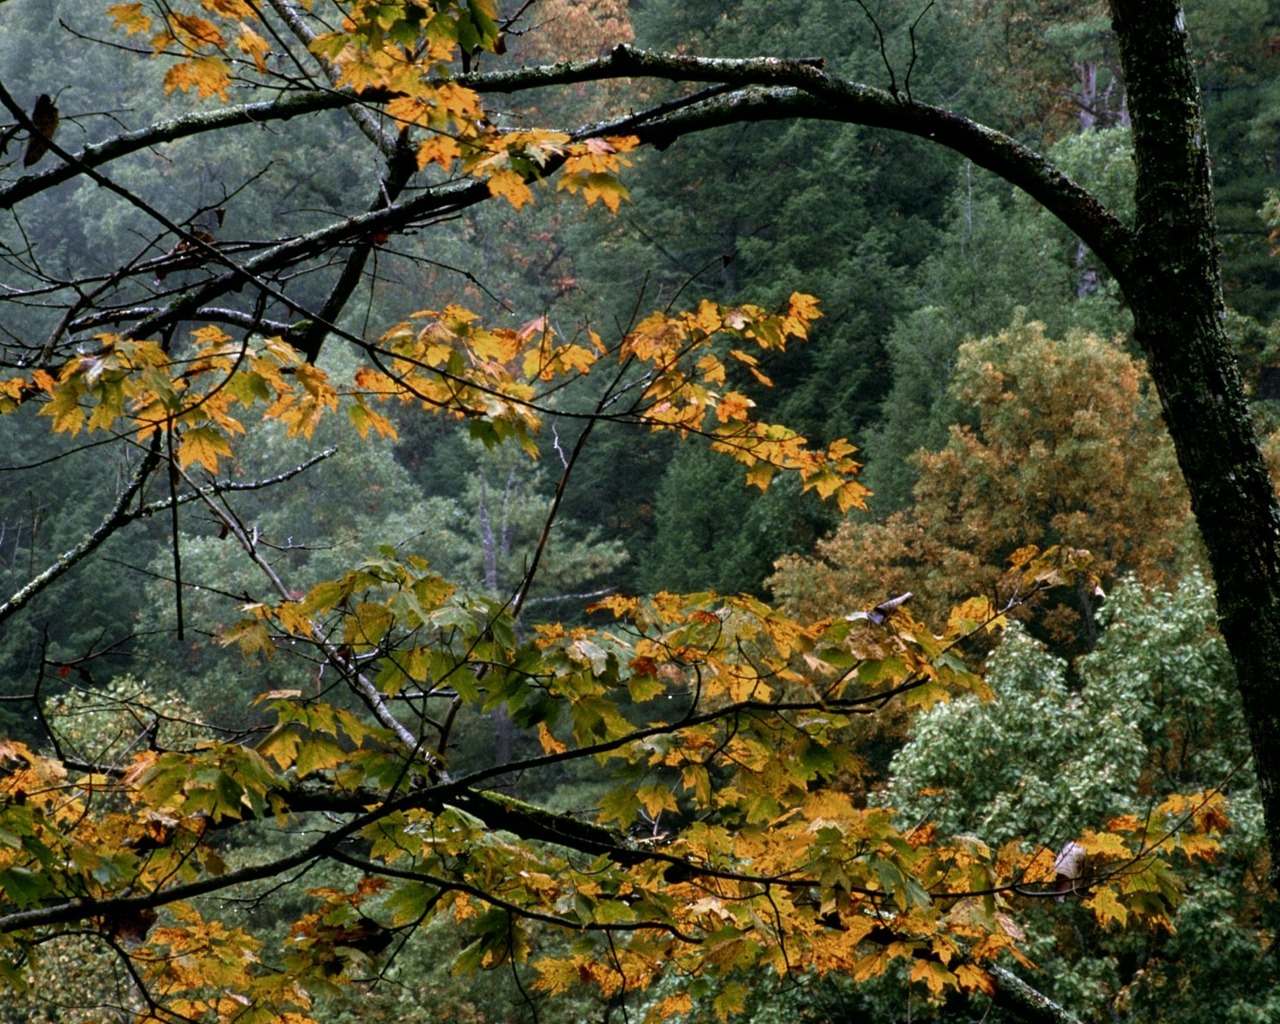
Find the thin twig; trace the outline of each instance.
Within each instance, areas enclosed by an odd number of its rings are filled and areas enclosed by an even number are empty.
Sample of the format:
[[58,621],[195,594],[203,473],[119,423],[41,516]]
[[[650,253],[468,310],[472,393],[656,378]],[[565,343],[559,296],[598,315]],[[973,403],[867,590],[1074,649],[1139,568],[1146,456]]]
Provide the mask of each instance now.
[[864,0],[853,0],[862,11],[871,25],[877,37],[879,53],[888,76],[888,92],[893,96],[895,100],[899,99],[899,91],[897,87],[893,68],[887,54],[885,37],[882,29],[876,18],[872,13]]
[[916,29],[920,22],[934,5],[937,0],[930,0],[909,27],[908,33],[910,42],[910,49],[911,55],[904,81],[904,88],[908,102],[914,102],[911,93],[910,83],[912,72],[917,62]]

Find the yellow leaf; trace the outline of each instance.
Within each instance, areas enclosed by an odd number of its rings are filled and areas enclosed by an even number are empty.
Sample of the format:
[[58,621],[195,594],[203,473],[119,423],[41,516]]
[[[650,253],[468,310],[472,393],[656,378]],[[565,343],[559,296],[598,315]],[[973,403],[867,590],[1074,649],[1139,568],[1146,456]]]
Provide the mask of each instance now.
[[298,745],[296,752],[296,770],[299,777],[303,777],[313,772],[326,770],[344,763],[348,757],[347,753],[337,741],[324,736],[312,735]]
[[394,426],[388,419],[375,411],[362,398],[357,398],[349,408],[348,416],[352,424],[359,433],[362,439],[367,439],[371,430],[384,437],[397,441],[399,436]]
[[228,67],[221,58],[210,56],[202,56],[174,66],[164,76],[164,86],[166,94],[179,90],[185,92],[195,89],[199,98],[204,99],[215,94],[224,101],[228,100],[227,90],[231,80]]
[[231,336],[219,327],[215,325],[208,325],[192,330],[191,336],[205,347],[215,347],[224,345],[228,342],[233,340]]
[[884,973],[891,959],[890,952],[883,947],[864,956],[854,963],[852,970],[853,981],[860,983],[874,977],[878,977]]
[[259,619],[247,619],[232,625],[223,631],[219,639],[223,645],[238,644],[244,654],[249,655],[260,652],[269,657],[274,654],[274,648],[269,631],[265,623]]
[[996,619],[992,602],[985,596],[971,597],[960,605],[952,608],[948,620],[948,631],[957,635],[966,635],[981,627],[985,627],[988,632],[992,631],[999,622],[1004,622],[1003,617]]
[[967,991],[979,991],[988,995],[994,995],[995,987],[987,972],[971,964],[961,964],[955,972],[961,988]]
[[85,424],[86,416],[79,404],[79,388],[70,382],[58,385],[50,394],[50,400],[40,409],[40,415],[52,417],[54,432],[65,432],[76,435]]
[[746,483],[751,486],[756,486],[762,491],[766,490],[769,486],[775,471],[774,467],[764,462],[760,462],[748,469],[746,476]]
[[565,164],[565,169],[568,174],[575,175],[582,173],[605,173],[616,170],[620,166],[630,166],[632,163],[619,155],[638,146],[638,139],[633,136],[614,138],[594,138],[570,147],[569,154]]
[[29,392],[31,386],[24,378],[12,378],[0,382],[0,414],[6,414],[17,409]]
[[211,473],[217,473],[219,457],[231,457],[232,450],[227,438],[215,427],[206,425],[188,428],[181,433],[177,456],[180,466],[185,469],[198,462]]
[[688,1014],[693,1008],[692,998],[686,993],[680,993],[675,995],[664,998],[654,1005],[646,1016],[645,1020],[664,1020],[678,1014]]
[[452,166],[453,162],[462,156],[462,150],[456,139],[447,135],[430,135],[419,146],[417,153],[417,163],[420,170],[431,163],[436,163],[446,170]]
[[675,812],[679,810],[674,793],[670,787],[661,785],[639,787],[635,794],[650,818],[656,818],[664,811],[670,811]]
[[910,980],[915,981],[924,980],[930,992],[936,995],[942,993],[946,987],[958,987],[957,977],[942,964],[934,960],[915,960],[910,973]]
[[544,752],[548,754],[557,754],[564,753],[567,749],[565,744],[556,739],[544,722],[538,722],[538,738]]
[[[1130,858],[1131,852],[1123,839],[1119,836],[1109,833],[1100,833],[1091,831],[1087,832],[1077,840],[1088,854],[1099,854],[1123,858]],[[1115,827],[1114,821],[1110,827]]]
[[271,46],[262,36],[246,25],[242,25],[237,43],[237,47],[252,58],[258,71],[266,72],[266,57],[271,53]]
[[747,986],[739,982],[730,981],[722,984],[713,1002],[713,1009],[719,1019],[723,1021],[727,1020],[730,1016],[744,1012],[746,1008],[746,997],[750,990]]
[[527,203],[532,201],[532,193],[524,179],[519,173],[510,169],[502,169],[491,174],[486,182],[491,194],[497,196],[501,196],[507,199],[515,209],[519,210]]
[[737,421],[746,421],[750,414],[750,409],[755,407],[755,402],[738,392],[726,392],[720,399],[716,406],[716,413],[720,422]]
[[174,12],[170,12],[171,25],[183,36],[188,46],[207,46],[220,49],[225,47],[225,39],[215,24],[207,19],[197,16]]
[[244,0],[201,0],[202,5],[205,9],[229,19],[252,19],[257,17],[256,13],[251,5]]
[[274,728],[257,746],[258,753],[275,761],[281,769],[287,769],[295,763],[302,740],[294,724],[290,723]]
[[1213,837],[1202,835],[1184,835],[1179,838],[1179,847],[1188,858],[1200,857],[1205,860],[1214,860],[1222,849],[1221,844]]
[[1109,887],[1099,889],[1090,897],[1084,901],[1083,905],[1093,911],[1098,922],[1104,927],[1114,921],[1123,926],[1128,920],[1128,910],[1119,902],[1116,892]]
[[583,195],[590,206],[598,197],[612,213],[617,213],[622,200],[630,198],[628,190],[612,176],[593,176],[591,181],[583,190]]
[[141,3],[121,3],[108,7],[106,13],[115,21],[115,27],[123,30],[129,35],[150,32],[152,27],[152,19],[143,12]]
[[858,483],[850,481],[844,484],[836,494],[837,505],[842,513],[854,508],[863,509],[867,507],[865,499],[870,495],[869,489]]
[[294,636],[308,637],[313,634],[315,627],[303,604],[295,601],[284,601],[273,609],[272,613],[275,619],[286,632]]

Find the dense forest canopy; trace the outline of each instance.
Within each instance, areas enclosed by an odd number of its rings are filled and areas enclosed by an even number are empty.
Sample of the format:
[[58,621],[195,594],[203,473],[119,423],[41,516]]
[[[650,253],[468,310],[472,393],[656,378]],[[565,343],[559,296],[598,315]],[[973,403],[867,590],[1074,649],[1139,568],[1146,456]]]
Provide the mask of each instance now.
[[1280,5],[1269,0],[1086,3],[859,0],[200,0],[106,3],[0,0],[0,623],[0,1014],[4,1019],[186,1021],[661,1019],[1267,1021],[1280,1015],[1274,953],[1280,822],[1280,511],[1267,467],[1280,465],[1276,370]]

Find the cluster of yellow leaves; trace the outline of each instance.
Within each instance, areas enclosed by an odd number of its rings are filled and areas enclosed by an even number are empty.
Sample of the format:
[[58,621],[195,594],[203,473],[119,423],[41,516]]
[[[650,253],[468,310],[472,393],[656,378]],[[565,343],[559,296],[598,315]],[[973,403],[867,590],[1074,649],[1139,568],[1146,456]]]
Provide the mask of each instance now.
[[[855,808],[844,794],[827,790],[808,793],[774,821],[728,827],[696,824],[663,850],[664,855],[706,865],[710,869],[685,883],[664,870],[661,905],[652,909],[636,896],[629,907],[659,914],[655,927],[630,941],[625,952],[625,977],[640,987],[675,967],[690,978],[723,978],[750,967],[768,966],[780,973],[809,969],[865,981],[900,963],[936,997],[957,991],[992,991],[984,965],[1005,953],[1030,966],[1019,947],[1023,937],[1013,918],[1014,903],[1052,895],[1052,851],[1009,846],[995,852],[973,838],[941,843],[927,828],[904,832],[893,827],[889,811]],[[1105,832],[1108,844],[1122,850],[1092,882],[1086,904],[1105,921],[1136,913],[1163,924],[1176,895],[1167,866],[1118,836]],[[606,994],[620,983],[590,941],[582,941],[571,955],[538,961],[539,988],[563,993],[589,980]],[[614,917],[607,890],[584,899],[580,910]],[[636,893],[650,891],[656,880],[650,867],[632,871]],[[714,1005],[721,1020],[742,1008],[740,993]],[[680,1012],[686,993],[657,1006],[655,1018]],[[1200,832],[1179,837],[1207,848],[1215,841]],[[699,939],[694,947],[672,933]]]
[[552,373],[555,365],[588,367],[596,355],[578,345],[549,350],[551,329],[538,319],[518,329],[482,327],[474,313],[453,305],[441,311],[422,310],[382,335],[382,347],[391,360],[381,368],[366,367],[357,372],[355,384],[372,396],[420,402],[425,408],[472,420],[477,433],[484,422],[495,432],[484,436],[490,441],[514,437],[532,454],[535,450],[531,437],[541,423],[533,402],[537,394],[529,379]]
[[[3,741],[0,752],[0,915],[75,898],[103,901],[103,909],[91,923],[111,940],[128,945],[134,976],[152,992],[162,994],[168,1010],[191,1019],[305,1021],[311,998],[296,980],[263,967],[256,954],[260,942],[243,929],[205,918],[192,904],[171,901],[160,910],[145,905],[146,896],[158,890],[224,874],[228,866],[207,840],[210,825],[221,817],[244,818],[278,780],[252,751],[232,745],[217,745],[186,755],[145,753],[136,757],[122,774],[71,776],[59,762],[35,753],[18,742]],[[19,989],[25,983],[8,959],[19,948],[29,955],[22,934],[5,936],[0,972]]]
[[234,33],[236,52],[252,61],[259,72],[264,72],[271,46],[254,25],[258,15],[253,5],[243,0],[202,0],[192,10],[183,11],[176,5],[166,5],[157,12],[161,17],[158,25],[140,2],[114,4],[106,9],[118,27],[130,35],[147,35],[155,53],[169,53],[181,57],[164,76],[165,92],[194,90],[202,100],[214,95],[225,102],[232,77],[232,56],[228,32]]
[[[333,69],[337,83],[372,101],[386,101],[385,113],[398,130],[418,129],[417,156],[419,169],[435,164],[447,172],[457,169],[486,181],[493,195],[505,197],[517,210],[533,199],[529,184],[563,163],[564,172],[557,189],[583,195],[589,206],[599,200],[613,212],[628,195],[616,173],[629,163],[623,155],[637,144],[634,138],[592,139],[573,144],[563,133],[539,130],[500,131],[491,124],[479,94],[454,80],[450,65],[457,55],[502,48],[495,0],[358,0],[348,6],[339,27],[316,34],[310,50]],[[121,31],[148,36],[155,53],[175,58],[163,81],[167,92],[194,91],[199,98],[227,101],[237,59],[249,59],[260,76],[266,74],[270,47],[256,6],[241,0],[199,0],[184,11],[178,4],[158,5],[152,15],[142,2],[116,3],[107,10]]]
[[[632,888],[579,889],[578,912],[598,915],[590,920],[644,920],[644,913],[655,914],[654,927],[633,936],[611,971],[591,941],[581,940],[572,954],[538,961],[538,988],[561,993],[591,981],[607,995],[620,984],[619,973],[640,988],[675,968],[691,979],[714,977],[716,990],[738,970],[765,965],[781,973],[800,970],[834,971],[859,982],[881,975],[896,963],[906,965],[911,980],[923,983],[932,995],[993,990],[984,965],[1005,953],[1032,967],[1020,948],[1023,936],[1012,915],[1016,903],[1054,895],[1053,852],[1012,843],[995,851],[973,838],[941,843],[928,827],[905,831],[894,827],[890,811],[855,807],[844,794],[827,789],[808,792],[774,820],[721,827],[706,821],[690,828],[661,852],[670,858],[705,865],[708,870],[686,880],[649,864],[631,871]],[[1168,864],[1124,822],[1114,822],[1114,831],[1090,834],[1086,841],[1096,868],[1082,888],[1086,904],[1104,924],[1133,917],[1164,926],[1179,893]],[[1217,845],[1213,832],[1226,823],[1218,809],[1215,824],[1188,814],[1163,840],[1210,855]],[[689,995],[681,992],[653,1010],[656,1020],[683,1011]],[[742,992],[714,1003],[721,1020],[742,1009]],[[628,893],[626,908],[616,909],[616,891]],[[662,900],[643,897],[660,883]]]
[[[823,449],[810,447],[806,438],[783,426],[754,419],[754,401],[729,384],[729,364],[744,368],[759,385],[771,384],[747,346],[767,351],[782,350],[789,339],[804,339],[818,314],[816,299],[797,292],[781,312],[773,313],[752,305],[729,307],[703,301],[695,312],[650,314],[617,346],[615,366],[647,374],[647,384],[625,417],[654,429],[698,434],[748,468],[747,482],[764,490],[779,470],[797,473],[804,489],[835,500],[842,510],[863,506],[866,490],[854,478],[861,465],[852,458],[854,447],[840,439]],[[518,328],[484,328],[473,313],[455,306],[441,311],[423,310],[385,333],[381,343],[391,359],[388,367],[361,369],[355,381],[369,395],[412,401],[473,421],[473,430],[488,442],[514,436],[532,453],[531,435],[540,427],[535,384],[591,372],[609,352],[599,335],[588,331],[585,344],[559,340],[546,318],[537,318]]]
[[845,440],[834,441],[824,450],[809,448],[806,438],[783,426],[760,422],[750,415],[754,403],[739,390],[727,387],[728,368],[714,343],[728,342],[727,357],[766,387],[772,383],[758,367],[757,357],[732,342],[746,342],[763,351],[783,351],[789,338],[806,339],[811,325],[819,316],[816,298],[795,292],[784,311],[774,315],[754,305],[727,307],[704,301],[697,310],[673,316],[655,313],[642,321],[624,341],[620,357],[653,366],[652,379],[643,394],[643,420],[653,428],[700,434],[711,439],[713,449],[726,453],[748,467],[747,482],[765,490],[778,470],[797,471],[805,491],[814,490],[825,499],[833,497],[842,511],[865,506],[866,489],[853,479],[860,466],[851,456],[855,449]]
[[598,199],[612,212],[617,212],[621,200],[630,197],[617,178],[617,171],[622,166],[629,166],[631,162],[619,155],[635,149],[639,142],[634,136],[591,139],[566,147],[566,160],[557,184],[557,189],[581,194],[590,206]]
[[522,130],[486,134],[464,144],[451,135],[428,137],[418,148],[419,167],[435,161],[448,169],[456,158],[462,158],[462,170],[486,180],[491,193],[506,198],[516,210],[533,200],[529,184],[559,165],[563,168],[556,189],[582,195],[589,206],[599,200],[612,212],[617,212],[622,200],[630,197],[616,174],[622,167],[631,165],[624,155],[639,144],[634,136],[595,138],[573,143],[566,134],[545,130]]
[[1101,925],[1126,925],[1132,920],[1168,928],[1170,910],[1181,902],[1181,884],[1171,862],[1175,853],[1188,860],[1214,860],[1220,851],[1218,836],[1230,826],[1223,795],[1215,790],[1205,793],[1169,795],[1143,819],[1129,814],[1109,821],[1104,831],[1087,831],[1076,841],[1089,859],[1088,894],[1084,901]]
[[[246,431],[239,412],[262,402],[262,417],[282,423],[290,433],[310,437],[322,416],[338,407],[339,394],[322,371],[304,362],[298,352],[278,338],[238,342],[214,326],[192,332],[193,353],[176,359],[159,342],[134,340],[111,334],[98,335],[96,351],[70,359],[56,375],[39,369],[28,378],[10,378],[2,386],[9,400],[3,411],[12,411],[23,401],[37,396],[44,399],[40,414],[51,419],[53,431],[75,435],[81,431],[127,431],[144,443],[163,430],[172,436],[177,463],[184,469],[199,465],[213,474],[232,453],[232,439]],[[356,394],[350,416],[363,436],[371,430],[394,437],[392,425]]]
[[164,433],[181,468],[201,467],[214,474],[233,453],[233,441],[246,432],[243,413],[259,403],[261,418],[282,424],[291,435],[311,436],[321,418],[347,400],[349,418],[361,435],[397,436],[392,422],[375,408],[375,400],[415,401],[428,411],[467,420],[474,435],[491,444],[511,438],[536,456],[534,437],[541,425],[540,386],[559,387],[568,379],[589,373],[610,353],[617,372],[646,381],[636,401],[615,415],[654,429],[699,434],[748,468],[747,482],[764,490],[778,471],[796,472],[804,488],[836,501],[842,510],[862,505],[865,490],[855,479],[859,467],[850,444],[838,439],[822,450],[786,427],[753,419],[754,401],[728,383],[730,364],[745,368],[758,384],[770,384],[747,345],[767,351],[781,349],[789,338],[804,338],[817,312],[814,299],[796,293],[782,312],[772,313],[755,306],[724,307],[704,301],[695,312],[649,315],[612,353],[593,331],[581,341],[561,340],[545,318],[535,318],[519,328],[489,328],[460,306],[416,313],[384,334],[372,365],[357,370],[352,387],[344,391],[280,337],[237,340],[213,325],[195,330],[180,356],[158,342],[101,333],[96,350],[69,359],[56,373],[43,369],[0,381],[0,412],[11,412],[25,402],[38,399],[55,432],[75,435],[83,430],[129,432],[140,443]]
[[189,903],[176,903],[165,909],[172,922],[152,929],[145,948],[133,952],[132,960],[150,990],[165,993],[167,1010],[183,1019],[227,1021],[253,1019],[309,1024],[312,1019],[304,1013],[311,1005],[311,996],[296,979],[282,972],[266,970],[256,954],[260,943],[240,927],[229,927],[218,920],[207,920]]

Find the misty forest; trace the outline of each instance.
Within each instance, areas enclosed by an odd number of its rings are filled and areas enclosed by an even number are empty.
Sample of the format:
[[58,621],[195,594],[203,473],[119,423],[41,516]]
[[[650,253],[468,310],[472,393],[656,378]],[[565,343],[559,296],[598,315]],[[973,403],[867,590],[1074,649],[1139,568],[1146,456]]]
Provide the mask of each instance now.
[[0,0],[0,1023],[902,1024],[1268,1024],[1280,1010],[1280,0]]

